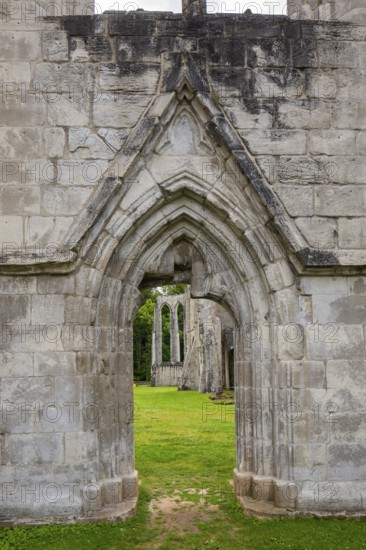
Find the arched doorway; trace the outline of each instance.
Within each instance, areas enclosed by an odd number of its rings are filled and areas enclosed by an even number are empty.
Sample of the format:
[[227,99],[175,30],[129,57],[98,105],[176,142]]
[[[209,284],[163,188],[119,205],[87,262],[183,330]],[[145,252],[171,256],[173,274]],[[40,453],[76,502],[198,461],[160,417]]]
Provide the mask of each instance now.
[[[102,407],[113,402],[118,403],[118,419],[111,426],[102,419],[98,431],[98,477],[100,484],[113,483],[121,487],[122,501],[129,508],[124,493],[137,495],[137,473],[134,468],[133,417],[132,321],[141,301],[141,290],[147,287],[181,283],[190,284],[192,297],[212,299],[230,311],[235,321],[234,378],[236,413],[236,446],[235,491],[238,496],[261,492],[281,505],[281,492],[275,489],[292,478],[293,464],[291,453],[293,426],[280,427],[278,407],[271,405],[278,402],[278,358],[272,328],[290,321],[291,309],[285,304],[296,298],[297,292],[284,241],[273,228],[273,212],[282,212],[272,192],[263,185],[259,173],[244,151],[236,151],[241,145],[222,120],[208,136],[205,109],[211,100],[199,104],[185,81],[173,97],[164,96],[159,104],[163,112],[161,126],[147,122],[134,139],[141,139],[140,132],[149,132],[150,139],[135,154],[131,180],[112,182],[114,207],[108,206],[106,217],[95,243],[97,254],[93,262],[102,275],[97,301],[95,322],[105,336],[94,349],[103,365],[103,377],[99,385],[98,398]],[[255,190],[243,169],[235,171],[239,157],[256,185]],[[188,159],[179,146],[182,138],[191,142]],[[287,217],[282,214],[280,227],[289,235]],[[226,144],[230,139],[238,159]],[[267,404],[267,411],[261,411],[262,402]],[[151,139],[151,127],[158,135]]]
[[[200,233],[192,241],[193,229],[197,229],[196,222],[181,214],[173,221],[160,227],[154,226],[152,240],[144,239],[135,244],[141,249],[137,260],[136,254],[122,283],[120,271],[125,269],[125,263],[112,259],[108,267],[103,286],[103,307],[103,322],[115,327],[119,342],[108,343],[102,352],[113,373],[108,389],[100,395],[102,401],[110,400],[112,387],[114,398],[125,403],[133,403],[132,336],[132,320],[140,302],[140,290],[147,285],[183,282],[191,284],[193,296],[216,300],[231,311],[236,321],[235,354],[235,379],[237,458],[236,471],[244,476],[257,474],[268,477],[276,475],[273,470],[274,460],[268,458],[268,450],[274,451],[275,433],[252,428],[246,413],[261,396],[272,387],[271,373],[268,364],[258,362],[258,358],[270,356],[270,342],[253,339],[249,329],[256,324],[259,318],[264,320],[268,317],[269,305],[265,291],[265,283],[260,275],[253,277],[250,284],[252,292],[248,292],[246,282],[241,272],[240,260],[230,257],[227,251],[231,249],[222,242],[222,236],[228,237],[228,226],[221,234],[220,240],[211,236],[200,228]],[[109,449],[114,445],[116,458],[116,474],[131,485],[135,479],[133,447],[133,419],[122,416],[113,433],[101,429],[99,435],[102,462],[111,480]],[[268,388],[255,385],[263,378],[267,380]],[[253,271],[256,262],[252,261],[247,266]],[[176,198],[184,211],[182,198]],[[210,254],[206,254],[208,241],[210,245]],[[120,253],[116,250],[116,257],[120,259]],[[146,229],[152,226],[147,220]],[[249,483],[246,476],[243,483]],[[140,231],[145,227],[143,222]],[[102,321],[101,315],[98,324]]]

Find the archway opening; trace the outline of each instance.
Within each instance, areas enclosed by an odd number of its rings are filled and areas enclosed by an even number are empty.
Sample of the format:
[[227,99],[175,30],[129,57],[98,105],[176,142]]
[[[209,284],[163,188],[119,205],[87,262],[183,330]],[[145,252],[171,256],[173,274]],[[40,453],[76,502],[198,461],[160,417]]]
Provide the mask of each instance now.
[[[193,214],[201,220],[202,210],[197,201],[190,199],[188,212],[187,197],[172,197],[169,207],[170,215],[151,220],[148,216],[140,222],[138,239],[131,233],[120,244],[109,264],[103,288],[99,318],[109,325],[118,320],[118,332],[120,344],[115,359],[123,364],[124,376],[117,379],[126,401],[133,402],[133,378],[132,359],[133,355],[132,322],[136,313],[143,302],[143,293],[149,288],[172,284],[190,284],[193,300],[211,300],[220,305],[233,316],[235,328],[234,349],[234,369],[236,450],[235,491],[237,495],[248,490],[253,475],[272,476],[272,455],[274,448],[272,431],[254,430],[247,417],[257,399],[257,387],[261,391],[262,379],[270,388],[273,369],[265,358],[270,356],[270,343],[263,339],[251,338],[250,327],[256,326],[255,319],[268,320],[269,310],[265,284],[256,260],[247,249],[242,254],[235,244],[238,237],[229,224],[223,225],[221,220],[207,228],[193,219]],[[121,422],[121,449],[129,449],[125,459],[121,460],[121,472],[137,481],[134,456],[134,420],[126,419]],[[110,446],[111,436],[100,429],[99,437],[101,445]],[[212,416],[226,410],[214,402],[207,402],[214,412]],[[190,390],[189,382],[182,371],[180,388]],[[199,380],[200,384],[210,383],[213,379],[203,375]],[[186,341],[186,354],[183,362],[188,364],[190,347]],[[156,377],[152,372],[151,383],[156,385]],[[145,229],[149,238],[143,238]]]
[[[187,496],[197,501],[199,495],[209,496],[215,503],[221,489],[229,499],[235,499],[229,483],[235,463],[235,412],[234,391],[229,394],[227,386],[225,357],[229,350],[222,350],[226,335],[226,321],[230,318],[232,327],[236,324],[224,308],[212,300],[191,298],[191,285],[177,285],[144,288],[141,292],[145,299],[136,314],[134,326],[142,327],[136,324],[136,318],[147,320],[146,311],[151,311],[147,326],[152,328],[152,342],[146,349],[151,350],[152,374],[150,383],[135,381],[135,443],[136,465],[143,487],[154,493],[165,494],[164,499],[169,500],[174,486],[175,498],[187,500]],[[168,364],[163,353],[164,327],[163,317],[165,308],[170,322],[169,333],[171,340],[171,360]],[[181,356],[181,345],[185,342],[187,346],[186,354]],[[138,341],[138,335],[134,333],[134,342]],[[161,357],[161,363],[154,364]],[[174,357],[180,359],[175,364]]]

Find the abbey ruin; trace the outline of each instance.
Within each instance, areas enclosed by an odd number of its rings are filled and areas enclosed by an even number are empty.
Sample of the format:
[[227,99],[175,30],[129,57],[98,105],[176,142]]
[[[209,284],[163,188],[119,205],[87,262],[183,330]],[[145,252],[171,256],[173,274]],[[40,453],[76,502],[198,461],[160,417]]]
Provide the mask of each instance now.
[[132,320],[141,303],[141,289],[163,284],[190,283],[192,299],[211,299],[225,308],[234,318],[234,372],[237,451],[233,490],[244,506],[264,500],[272,513],[365,515],[366,487],[366,340],[366,11],[364,0],[288,0],[288,15],[263,14],[210,14],[204,0],[184,0],[182,13],[124,11],[93,15],[90,2],[13,2],[1,3],[0,70],[2,100],[0,104],[0,300],[1,322],[0,353],[0,479],[2,524],[129,518],[135,513],[139,483],[134,461]]
[[[221,393],[224,388],[229,389],[234,387],[233,357],[234,353],[234,323],[228,312],[216,302],[209,300],[191,298],[189,285],[183,295],[159,296],[155,307],[153,333],[151,386],[177,386],[179,390],[195,390],[204,393],[210,392]],[[168,335],[170,352],[168,358],[163,356],[163,342],[162,317],[164,308],[168,308],[168,318],[170,331]],[[180,335],[179,318],[179,308],[182,308],[182,326]]]

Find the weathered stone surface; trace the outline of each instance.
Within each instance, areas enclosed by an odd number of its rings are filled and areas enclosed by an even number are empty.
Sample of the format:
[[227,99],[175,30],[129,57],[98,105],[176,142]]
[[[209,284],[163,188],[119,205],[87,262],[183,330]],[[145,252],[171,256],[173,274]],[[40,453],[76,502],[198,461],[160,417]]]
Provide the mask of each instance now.
[[308,327],[307,352],[309,359],[316,360],[345,359],[352,357],[356,360],[362,359],[364,355],[364,336],[362,326],[355,324],[344,325],[335,323],[333,326],[326,327],[322,332],[322,337],[317,338],[317,327]]
[[337,74],[335,72],[328,70],[312,70],[310,69],[305,71],[305,92],[308,98],[313,98],[334,101],[338,99],[339,89]]
[[10,128],[2,127],[0,130],[0,157],[6,159],[16,159],[21,158],[26,159],[39,158],[41,157],[42,143],[42,134],[40,128]]
[[303,280],[303,293],[306,295],[325,295],[329,294],[336,295],[348,295],[348,280],[344,277],[305,277]]
[[148,94],[156,93],[160,74],[159,67],[155,65],[138,63],[134,63],[122,64],[124,63],[114,64],[101,64],[98,68],[99,86],[102,91],[138,92],[142,89]]
[[313,217],[313,218],[296,218],[296,224],[302,232],[310,246],[317,248],[321,247],[328,248],[332,248],[335,244],[337,233],[337,223],[331,219]]
[[98,135],[102,137],[107,144],[116,151],[119,151],[128,136],[128,131],[124,130],[116,130],[108,128],[102,128],[98,130]]
[[10,216],[18,214],[20,209],[21,209],[24,214],[31,214],[35,215],[40,214],[40,189],[37,187],[2,186],[4,187],[0,187],[0,198],[1,202],[0,211],[1,214]]
[[288,154],[301,155],[306,153],[306,133],[301,131],[279,130],[250,130],[245,132],[240,132],[243,138],[248,144],[249,149],[255,154],[267,154],[269,149],[275,155],[281,155]]
[[117,93],[111,94],[103,93],[97,97],[93,105],[93,122],[95,126],[100,127],[108,126],[114,128],[130,128],[134,126],[152,98],[149,96]]
[[0,232],[1,250],[4,251],[5,245],[7,243],[15,243],[18,247],[24,241],[23,218],[19,216],[2,216],[0,220]]
[[318,101],[299,100],[299,101],[291,100],[293,101],[286,101],[279,105],[278,121],[281,128],[303,128],[307,129],[318,128],[329,128],[331,124],[330,110],[330,106]]
[[319,41],[318,46],[319,66],[326,68],[355,68],[358,64],[358,52],[352,43],[343,42],[336,45],[328,41]]
[[13,127],[15,126],[22,127],[26,121],[27,126],[31,127],[35,126],[40,127],[44,124],[46,116],[46,106],[43,97],[36,93],[28,93],[23,99],[17,84],[7,83],[3,83],[3,99],[0,103],[0,114],[2,125]]
[[17,62],[16,64],[11,62],[2,62],[0,65],[0,78],[1,82],[6,83],[22,83],[26,84],[30,82],[30,64],[25,62]]
[[50,255],[60,256],[61,247],[65,237],[73,221],[73,217],[64,217],[60,216],[56,217],[34,216],[30,216],[25,222],[25,241],[29,247],[37,248],[37,245],[41,247],[46,259],[50,253]]
[[43,189],[41,199],[42,209],[42,213],[47,215],[54,216],[67,214],[72,215],[78,213],[86,202],[90,195],[91,191],[87,188],[75,187],[71,189],[50,188],[52,187]]
[[65,149],[65,131],[61,128],[45,128],[45,145],[46,151],[45,149],[46,156],[50,158],[61,157],[64,155]]
[[19,466],[43,463],[46,465],[63,463],[63,438],[62,434],[15,434],[13,435],[7,435],[4,442],[4,447],[2,457],[3,464],[10,464],[15,458]]
[[[92,186],[99,182],[106,171],[108,164],[107,160],[81,160],[76,160],[58,160],[54,173],[54,182],[60,185],[67,186]],[[93,141],[100,145],[98,139]],[[89,155],[92,153],[86,153],[85,156]],[[103,145],[101,147],[103,150]]]
[[49,62],[47,63],[40,63],[35,66],[33,77],[33,85],[39,87],[43,93],[55,93],[60,94],[65,93],[73,96],[73,99],[83,97],[87,92],[92,90],[93,82],[92,67],[88,64],[73,63],[67,64],[54,64]]
[[255,67],[269,66],[274,67],[287,67],[290,53],[290,41],[283,40],[255,39],[257,40],[249,40],[247,44],[248,52],[248,62],[250,66]]
[[61,296],[50,296],[45,295],[41,296],[33,296],[32,301],[32,324],[50,324],[60,324],[64,322],[64,307],[65,309],[64,298]]
[[366,190],[363,186],[348,186],[325,188],[320,187],[316,190],[315,197],[315,213],[321,216],[325,216],[329,215],[329,207],[332,206],[332,214],[335,216],[363,216],[365,212]]
[[66,94],[63,95],[57,92],[52,96],[52,100],[48,100],[48,123],[52,126],[86,126],[89,122],[89,103],[88,98],[82,99],[75,97],[69,96]]
[[222,97],[222,105],[224,106],[228,116],[233,124],[235,128],[241,129],[272,128],[273,122],[273,115],[271,107],[268,102],[256,103],[251,111],[250,103],[246,109],[243,102],[235,97],[228,98]]
[[254,93],[256,97],[271,99],[276,98],[299,98],[303,95],[304,79],[303,74],[298,70],[285,68],[283,69],[267,69],[256,69],[254,77]]
[[6,378],[25,377],[29,377],[33,376],[34,372],[33,365],[33,359],[32,355],[24,353],[25,354],[19,353],[14,354],[12,353],[0,352],[0,359],[2,376]]
[[357,138],[357,145],[358,153],[363,156],[365,156],[366,154],[366,132],[360,132]]
[[292,53],[293,63],[294,67],[298,68],[317,67],[318,65],[317,42],[310,38],[305,40],[295,40],[293,44],[293,49]]
[[355,218],[351,219],[341,218],[339,221],[339,244],[341,248],[349,249],[347,248],[356,249],[354,248],[362,249],[366,249],[366,220],[362,218]]
[[[297,483],[296,507],[300,512],[365,512],[360,492],[366,491],[364,457],[366,263],[365,190],[366,182],[365,27],[325,19],[327,4],[303,0],[297,4],[301,20],[244,13],[205,15],[205,1],[184,2],[184,14],[138,11],[91,16],[71,15],[60,17],[25,21],[20,4],[18,14],[6,14],[6,28],[0,37],[0,376],[0,400],[22,401],[34,409],[21,421],[15,406],[0,423],[1,484],[19,476],[34,483],[48,481],[85,483],[85,475],[103,487],[112,479],[123,488],[137,485],[133,452],[133,356],[131,322],[141,299],[141,289],[158,284],[189,282],[195,307],[209,297],[225,306],[236,320],[235,340],[227,341],[215,322],[194,327],[196,352],[202,368],[184,368],[161,365],[163,377],[189,376],[181,385],[207,389],[221,388],[224,380],[235,386],[237,411],[235,490],[238,496],[248,480],[277,505],[288,508],[283,490]],[[2,504],[1,515],[12,521],[50,519],[50,510],[35,501],[25,503],[15,496]],[[79,498],[71,505],[60,500],[52,509],[52,520],[73,521],[90,512],[97,518],[113,503],[99,499],[89,506]],[[324,501],[314,503],[314,482],[340,486],[335,507]],[[339,18],[362,21],[364,9],[359,0],[346,0],[339,7]],[[115,405],[121,415],[102,414],[97,419],[84,416],[87,404],[103,412]],[[229,347],[234,380],[222,368],[219,352]],[[127,517],[136,505],[123,499]],[[73,6],[77,13],[90,9],[83,3]],[[41,4],[41,14],[58,8]],[[45,419],[36,404],[47,406]]]
[[291,216],[312,216],[314,212],[314,207],[313,190],[312,186],[303,187],[301,186],[291,186],[291,189],[284,185],[278,186],[275,187],[275,191],[284,205],[286,209]]
[[144,34],[139,36],[126,36],[122,38],[117,38],[117,62],[146,62],[159,63],[161,52],[165,51],[168,52],[172,51],[173,47],[173,37],[150,37]]
[[358,102],[338,101],[332,105],[332,124],[334,128],[355,129],[364,129],[366,126],[366,109],[362,102]]
[[114,157],[114,152],[95,134],[89,128],[71,128],[69,131],[69,148],[71,153],[77,152],[79,158],[106,159],[110,159]]
[[71,59],[74,61],[109,61],[112,57],[112,48],[110,43],[106,37],[102,36],[89,36],[81,38],[73,38],[70,45],[71,55]]
[[9,31],[3,28],[0,37],[0,61],[8,61],[6,62],[14,61],[18,62],[33,61],[40,59],[41,49],[41,40],[40,33],[36,32],[19,32]]
[[42,34],[42,45],[43,57],[45,61],[68,61],[69,57],[69,42],[67,33],[64,31],[47,31]]
[[309,139],[310,153],[314,155],[318,154],[333,155],[351,155],[355,150],[355,142],[356,136],[355,132],[349,130],[335,131],[320,130],[310,132]]

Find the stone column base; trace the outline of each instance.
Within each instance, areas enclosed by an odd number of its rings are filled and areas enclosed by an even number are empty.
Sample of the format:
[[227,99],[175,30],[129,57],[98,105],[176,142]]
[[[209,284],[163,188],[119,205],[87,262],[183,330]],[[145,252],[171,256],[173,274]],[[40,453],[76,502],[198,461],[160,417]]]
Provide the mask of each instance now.
[[36,483],[33,492],[37,492],[32,502],[23,502],[18,496],[14,489],[9,493],[7,501],[3,503],[0,515],[0,527],[10,527],[18,525],[74,524],[76,523],[109,522],[123,521],[132,518],[136,512],[138,500],[138,479],[137,470],[130,475],[119,478],[104,480],[99,483],[87,482],[75,483],[48,483],[38,488]]
[[300,482],[282,480],[272,477],[258,476],[251,473],[242,473],[234,469],[234,491],[237,498],[243,507],[246,513],[260,517],[287,516],[340,517],[366,517],[366,506],[363,501],[362,492],[366,493],[366,482],[298,481]]

